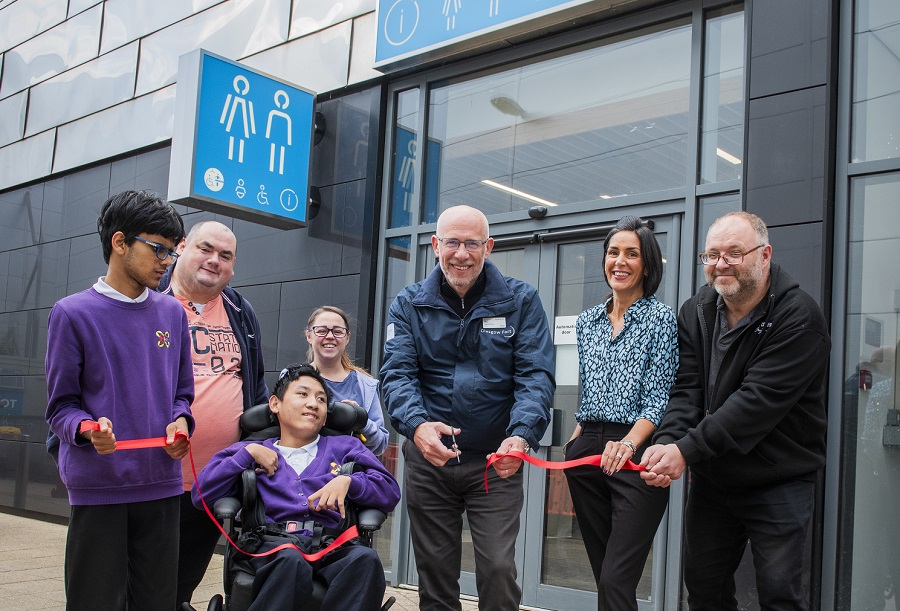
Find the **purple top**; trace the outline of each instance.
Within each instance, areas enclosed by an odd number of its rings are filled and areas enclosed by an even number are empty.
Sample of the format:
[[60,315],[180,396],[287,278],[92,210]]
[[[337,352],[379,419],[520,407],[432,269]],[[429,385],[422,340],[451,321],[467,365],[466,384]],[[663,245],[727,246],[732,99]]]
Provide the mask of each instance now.
[[194,395],[189,332],[184,310],[178,301],[151,291],[145,301],[138,303],[123,302],[102,295],[92,288],[61,299],[50,312],[46,364],[48,399],[46,418],[51,430],[60,438],[59,470],[68,491],[70,505],[98,505],[150,501],[179,495],[182,490],[181,464],[160,448],[120,451],[101,456],[78,432],[81,421],[106,417],[111,421],[116,439],[124,440],[164,436],[167,425],[183,415],[193,430],[193,420],[189,407]]
[[[273,476],[260,475],[257,479],[257,488],[265,507],[267,520],[274,523],[313,520],[327,527],[335,527],[340,521],[340,512],[331,510],[309,511],[308,497],[336,477],[342,464],[353,460],[364,470],[350,475],[352,481],[347,496],[359,506],[390,512],[400,500],[400,488],[393,476],[357,438],[349,436],[320,436],[316,456],[299,476],[274,446],[275,438],[260,443],[278,454],[278,467]],[[242,441],[218,452],[198,475],[199,488],[208,507],[221,498],[235,493],[241,472],[254,465],[254,459],[246,449],[247,444],[260,442]],[[191,490],[194,505],[202,510],[197,482]]]

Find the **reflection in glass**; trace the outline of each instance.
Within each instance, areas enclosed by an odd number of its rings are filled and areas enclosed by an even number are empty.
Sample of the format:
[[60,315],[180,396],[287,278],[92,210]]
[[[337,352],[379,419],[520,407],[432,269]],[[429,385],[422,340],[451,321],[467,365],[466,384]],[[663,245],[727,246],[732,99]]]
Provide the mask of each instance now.
[[526,209],[541,201],[548,206],[606,199],[685,186],[685,148],[688,119],[691,34],[689,25],[674,27],[605,42],[602,46],[458,83],[433,88],[429,97],[428,159],[439,159],[437,170],[429,164],[425,176],[437,182],[439,203],[426,201],[426,217],[456,204],[470,204],[488,214]]
[[[718,218],[728,213],[741,210],[741,203],[740,194],[736,192],[727,194],[708,197],[700,199],[697,224],[697,244],[695,249],[698,254],[704,249],[706,236],[713,222]],[[706,282],[703,266],[697,257],[695,262],[694,291],[698,291]]]
[[897,354],[900,337],[900,246],[900,209],[896,204],[900,195],[900,174],[856,179],[852,184],[846,332],[846,351],[844,358],[843,412],[844,416],[846,483],[842,492],[846,532],[852,532],[852,565],[842,571],[850,570],[850,599],[845,606],[854,609],[895,609],[898,603],[896,592],[900,584],[900,531],[896,524],[897,508],[900,502],[900,377]]
[[390,208],[388,223],[389,228],[409,226],[411,222],[411,211],[418,192],[418,182],[415,169],[415,163],[418,150],[418,139],[416,133],[416,128],[418,121],[418,109],[419,89],[411,89],[399,93],[396,97],[393,143],[393,165]]
[[741,178],[743,152],[744,90],[744,26],[743,11],[708,18],[706,25],[703,89],[703,102],[701,124],[701,183],[710,183]]
[[854,47],[851,161],[856,162],[897,157],[900,153],[900,142],[897,135],[900,131],[900,80],[897,76],[900,69],[900,5],[894,0],[857,0],[856,5]]

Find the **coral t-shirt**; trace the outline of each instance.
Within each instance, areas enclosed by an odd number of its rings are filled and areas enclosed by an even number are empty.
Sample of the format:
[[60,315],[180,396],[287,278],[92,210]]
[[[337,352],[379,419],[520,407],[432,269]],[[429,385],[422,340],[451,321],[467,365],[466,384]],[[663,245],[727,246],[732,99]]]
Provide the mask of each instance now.
[[[220,294],[215,299],[200,307],[185,298],[176,295],[186,311],[192,344],[191,348],[195,389],[195,399],[190,408],[196,424],[191,441],[191,447],[197,472],[203,468],[215,453],[238,441],[240,436],[239,419],[243,410],[241,367],[242,356]],[[190,490],[194,480],[189,460],[182,460],[182,469],[184,480],[184,490]]]

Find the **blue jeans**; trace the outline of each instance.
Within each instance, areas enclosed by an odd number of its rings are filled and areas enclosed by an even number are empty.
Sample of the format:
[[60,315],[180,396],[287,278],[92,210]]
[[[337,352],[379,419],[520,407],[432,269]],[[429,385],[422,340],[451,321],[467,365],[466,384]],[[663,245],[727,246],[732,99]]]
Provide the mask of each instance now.
[[808,610],[809,597],[803,584],[804,555],[807,549],[807,536],[814,506],[815,483],[810,481],[790,481],[763,487],[724,489],[695,477],[690,488],[685,516],[684,575],[690,611],[718,611],[737,610],[734,575],[748,541],[752,550],[761,610]]

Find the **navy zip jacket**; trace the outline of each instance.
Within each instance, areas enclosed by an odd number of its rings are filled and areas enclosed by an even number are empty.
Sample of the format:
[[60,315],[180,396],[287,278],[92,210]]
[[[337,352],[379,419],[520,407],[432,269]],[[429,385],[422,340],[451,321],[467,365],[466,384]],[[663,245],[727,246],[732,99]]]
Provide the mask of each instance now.
[[771,285],[764,300],[766,306],[739,334],[724,356],[714,387],[709,388],[708,377],[712,331],[716,318],[718,293],[707,285],[683,305],[678,316],[679,342],[679,367],[666,412],[652,443],[676,443],[695,477],[725,488],[768,485],[795,479],[812,480],[825,461],[825,431],[826,427],[825,388],[830,340],[824,315],[814,300],[778,265],[771,264]]
[[440,293],[443,275],[438,265],[423,282],[408,286],[399,293],[389,311],[383,364],[380,373],[383,399],[393,426],[407,438],[413,439],[416,427],[427,421],[437,421],[460,428],[462,432],[456,438],[463,462],[485,459],[486,455],[497,450],[505,438],[520,435],[535,449],[549,424],[551,400],[555,389],[553,346],[546,315],[536,290],[526,283],[502,275],[493,263],[486,259],[484,267],[486,282],[483,294],[462,319],[456,314]]

